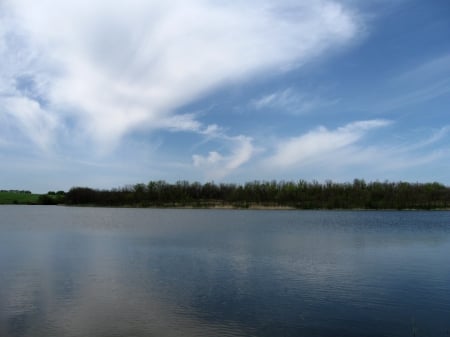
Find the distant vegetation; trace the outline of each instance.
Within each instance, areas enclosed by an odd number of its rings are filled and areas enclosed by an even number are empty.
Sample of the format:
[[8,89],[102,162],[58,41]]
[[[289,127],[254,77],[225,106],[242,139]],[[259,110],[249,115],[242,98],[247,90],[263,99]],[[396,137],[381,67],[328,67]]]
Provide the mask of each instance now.
[[65,201],[65,197],[66,193],[63,191],[53,192],[55,191],[50,191],[46,194],[40,195],[38,199],[38,203],[44,205],[50,205],[63,204],[67,201]]
[[57,193],[51,191],[46,194],[34,194],[30,191],[16,190],[0,190],[0,204],[24,204],[33,205],[34,204],[52,205],[64,203],[64,198],[65,192],[63,191],[55,192]]
[[127,206],[142,207],[235,207],[239,208],[258,207],[287,207],[299,209],[445,209],[450,207],[450,188],[440,183],[375,182],[366,183],[364,180],[356,179],[351,183],[337,183],[330,181],[323,183],[300,180],[299,182],[255,181],[241,185],[235,184],[216,184],[212,182],[203,184],[196,182],[179,181],[173,185],[164,181],[152,181],[147,184],[138,184],[117,189],[107,190],[97,190],[85,187],[74,187],[64,196],[64,203],[71,205]]
[[34,204],[38,203],[38,201],[39,195],[35,194],[33,194],[29,191],[11,190],[0,190],[0,204]]
[[50,191],[46,194],[37,195],[27,191],[0,191],[0,204],[38,204],[51,205],[60,204],[123,207],[231,207],[237,208],[264,207],[285,207],[299,209],[450,209],[450,188],[440,183],[374,182],[367,183],[359,178],[350,183],[336,183],[328,180],[323,183],[315,181],[309,182],[302,180],[296,182],[288,181],[255,181],[242,184],[216,184],[212,182],[203,184],[195,182],[180,181],[174,184],[163,181],[152,181],[147,184],[137,184],[109,190],[99,190],[86,187],[74,187],[67,192],[61,191]]

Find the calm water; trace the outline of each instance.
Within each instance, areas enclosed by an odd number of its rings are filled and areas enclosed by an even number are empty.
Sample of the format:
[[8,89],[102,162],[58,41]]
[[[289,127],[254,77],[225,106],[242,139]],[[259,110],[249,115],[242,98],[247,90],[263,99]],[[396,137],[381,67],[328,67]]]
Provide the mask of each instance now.
[[109,336],[334,336],[450,336],[450,212],[357,212],[182,210],[78,208],[27,206],[0,206],[0,336]]

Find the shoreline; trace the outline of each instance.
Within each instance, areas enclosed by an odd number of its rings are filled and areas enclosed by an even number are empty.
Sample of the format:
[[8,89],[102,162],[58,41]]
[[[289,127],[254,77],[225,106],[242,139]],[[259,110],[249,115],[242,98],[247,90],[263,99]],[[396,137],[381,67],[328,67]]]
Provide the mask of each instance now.
[[112,205],[78,204],[57,204],[53,205],[31,204],[25,204],[3,203],[0,206],[54,206],[58,207],[103,208],[130,209],[137,209],[180,210],[238,210],[247,211],[245,210],[254,211],[342,211],[363,212],[368,211],[391,212],[400,211],[405,212],[424,211],[428,212],[437,211],[450,211],[450,208],[373,208],[300,208],[289,206],[277,206],[249,205],[244,207],[229,205],[219,205],[203,206],[187,205],[181,206],[171,205],[163,206],[165,205],[144,206],[122,205],[118,206]]

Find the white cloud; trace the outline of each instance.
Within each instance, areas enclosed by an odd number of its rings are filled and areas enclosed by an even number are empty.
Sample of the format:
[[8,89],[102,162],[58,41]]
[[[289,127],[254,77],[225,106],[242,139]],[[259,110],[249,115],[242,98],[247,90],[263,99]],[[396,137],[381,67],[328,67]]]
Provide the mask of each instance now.
[[196,167],[207,165],[216,165],[220,162],[224,160],[223,156],[219,154],[219,153],[215,151],[211,151],[208,155],[209,156],[193,155],[193,160],[194,166],[198,166]]
[[156,121],[154,125],[151,126],[154,128],[162,128],[167,129],[173,131],[183,131],[200,132],[202,128],[202,124],[195,119],[195,115],[189,114],[184,114],[178,115],[169,116],[163,119]]
[[410,132],[388,138],[377,135],[371,139],[370,144],[364,140],[371,133],[375,133],[377,129],[386,127],[392,123],[386,120],[370,120],[350,123],[342,127],[331,130],[321,127],[315,129],[300,136],[277,141],[274,154],[261,160],[258,171],[266,178],[280,175],[294,179],[301,177],[305,179],[330,179],[345,181],[360,177],[370,180],[385,179],[419,181],[428,175],[427,180],[441,180],[446,178],[441,172],[446,172],[450,153],[448,145],[449,126],[444,126],[426,135],[416,132]]
[[232,148],[228,155],[223,155],[215,151],[211,151],[207,156],[195,155],[192,156],[194,166],[203,170],[207,179],[221,179],[228,175],[250,160],[255,151],[252,142],[251,138],[243,136],[239,136],[235,137],[231,137],[226,140],[231,144]]
[[299,92],[291,88],[288,88],[283,90],[277,91],[263,96],[257,99],[251,101],[251,106],[258,110],[267,109],[276,109],[280,112],[284,112],[295,115],[301,115],[323,107],[333,105],[337,103],[337,99],[332,100]]
[[[57,120],[55,116],[47,111],[43,110],[37,102],[24,97],[13,97],[1,98],[0,96],[0,105],[4,114],[6,114],[13,123],[13,125],[24,131],[24,134],[35,144],[43,150],[49,150],[54,140],[52,137],[53,132],[57,125]],[[1,125],[2,129],[10,125]]]
[[[2,8],[5,19],[0,27],[0,53],[2,60],[0,71],[0,95],[22,94],[24,100],[44,100],[47,104],[31,109],[29,104],[23,104],[25,112],[17,111],[23,132],[35,134],[44,130],[34,120],[43,115],[49,120],[68,124],[67,120],[72,120],[70,127],[80,128],[74,131],[83,134],[105,149],[112,149],[123,135],[137,129],[165,128],[198,131],[204,128],[192,115],[176,116],[174,110],[223,84],[250,76],[265,70],[301,64],[335,46],[351,40],[358,31],[356,15],[333,0],[295,1],[235,1],[230,3],[202,0],[181,1],[131,0],[126,2],[75,0],[62,1],[6,0],[7,11]],[[36,84],[33,95],[14,87],[17,78],[25,74]],[[30,136],[41,145],[49,141]],[[53,125],[44,132],[54,130]]]
[[279,142],[274,155],[267,160],[266,165],[270,167],[278,167],[283,168],[304,166],[313,163],[329,161],[330,155],[334,155],[335,151],[341,151],[354,145],[365,136],[366,133],[373,129],[387,126],[391,122],[384,120],[369,120],[367,121],[360,121],[351,123],[333,130],[329,130],[322,126],[301,136],[292,138]]
[[209,136],[213,136],[221,132],[222,131],[220,127],[216,124],[210,124],[212,125],[208,125],[202,132],[204,135]]

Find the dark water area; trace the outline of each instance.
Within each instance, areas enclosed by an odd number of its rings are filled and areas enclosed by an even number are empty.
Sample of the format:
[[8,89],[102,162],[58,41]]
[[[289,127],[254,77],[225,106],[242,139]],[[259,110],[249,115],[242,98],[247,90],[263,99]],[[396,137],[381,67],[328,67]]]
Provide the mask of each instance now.
[[262,211],[72,208],[49,206],[0,206],[0,336],[109,336],[415,336],[450,336],[450,212],[292,211]]

